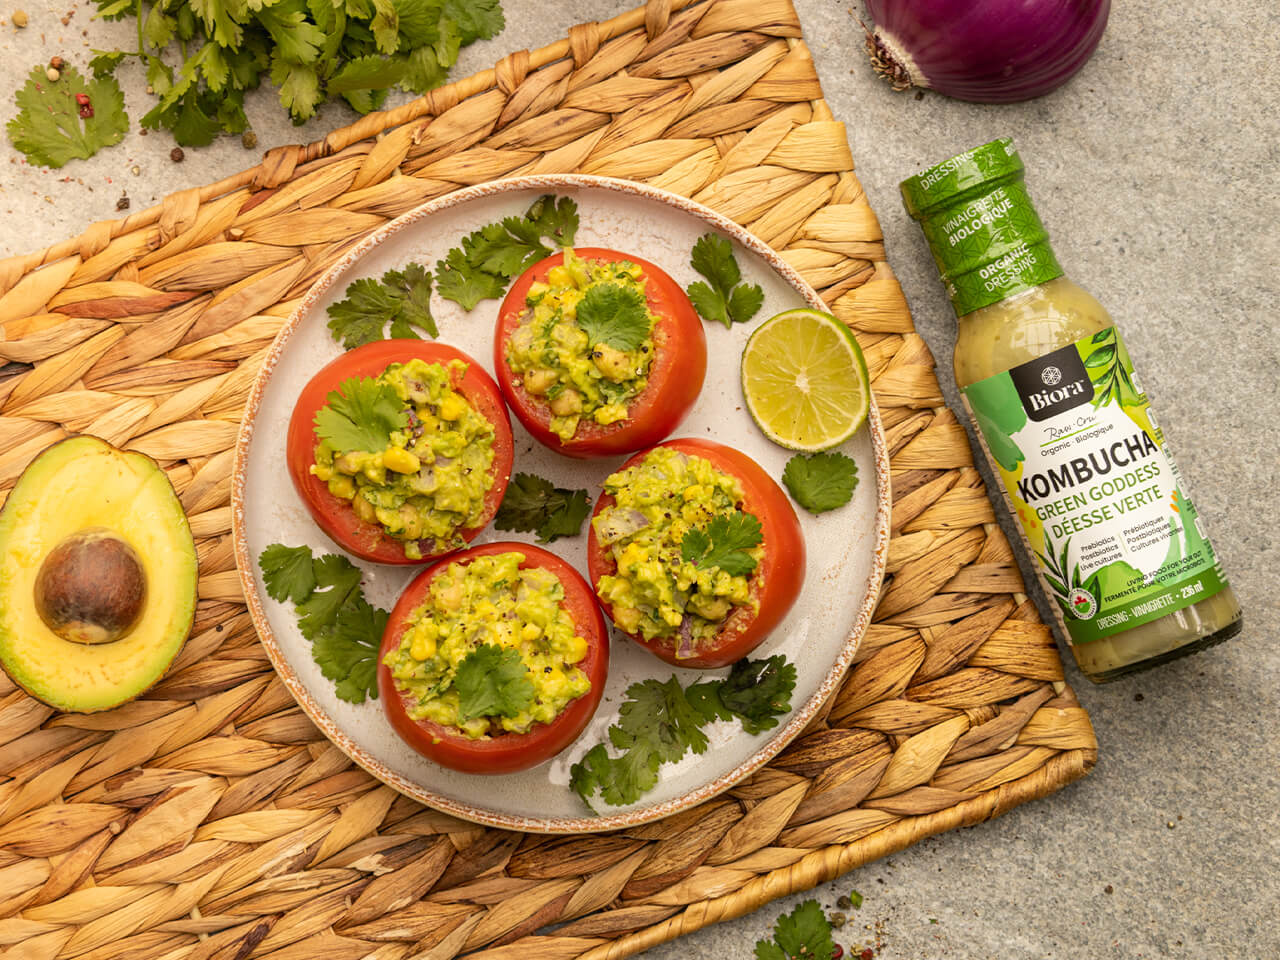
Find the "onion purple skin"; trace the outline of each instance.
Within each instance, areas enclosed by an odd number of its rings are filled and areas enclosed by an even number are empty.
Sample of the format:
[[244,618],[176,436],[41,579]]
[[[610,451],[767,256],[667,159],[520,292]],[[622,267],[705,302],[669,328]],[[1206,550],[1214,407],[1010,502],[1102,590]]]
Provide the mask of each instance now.
[[1008,103],[1032,99],[1058,88],[1080,70],[1096,50],[1107,24],[1111,0],[867,0],[867,8],[877,28],[868,34],[867,47],[875,68],[897,89],[922,86],[953,98],[980,103]]

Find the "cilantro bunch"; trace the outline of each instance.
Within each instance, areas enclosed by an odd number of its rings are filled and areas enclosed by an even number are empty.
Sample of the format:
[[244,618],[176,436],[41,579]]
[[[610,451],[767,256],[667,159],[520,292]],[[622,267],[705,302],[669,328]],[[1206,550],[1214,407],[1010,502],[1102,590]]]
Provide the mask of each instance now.
[[264,77],[279,89],[280,100],[297,125],[312,117],[323,102],[339,96],[361,114],[380,108],[392,86],[420,94],[443,83],[462,46],[497,35],[505,24],[499,0],[154,0],[94,0],[103,19],[137,18],[138,49],[102,52],[91,63],[95,76],[109,75],[125,58],[138,57],[145,65],[148,86],[160,100],[142,119],[143,126],[170,130],[180,145],[205,145],[221,132],[240,133],[249,127],[244,110],[244,93],[259,86]]

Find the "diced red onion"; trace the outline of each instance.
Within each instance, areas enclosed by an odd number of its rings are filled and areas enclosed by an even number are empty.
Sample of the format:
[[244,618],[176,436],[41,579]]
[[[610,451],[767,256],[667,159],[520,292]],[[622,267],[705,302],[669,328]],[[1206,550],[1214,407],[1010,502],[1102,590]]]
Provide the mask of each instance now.
[[682,618],[679,630],[679,638],[676,649],[675,654],[678,659],[689,658],[695,654],[691,630],[693,620],[692,615],[686,613]]
[[1095,51],[1107,23],[1111,0],[867,0],[867,8],[876,26],[867,36],[867,45],[874,67],[898,89],[925,87],[961,100],[990,103],[1014,102],[1034,98],[1057,88],[1079,71]]
[[610,544],[642,529],[649,525],[649,521],[643,513],[637,510],[615,509],[603,514],[596,526],[596,534],[601,543],[606,545]]

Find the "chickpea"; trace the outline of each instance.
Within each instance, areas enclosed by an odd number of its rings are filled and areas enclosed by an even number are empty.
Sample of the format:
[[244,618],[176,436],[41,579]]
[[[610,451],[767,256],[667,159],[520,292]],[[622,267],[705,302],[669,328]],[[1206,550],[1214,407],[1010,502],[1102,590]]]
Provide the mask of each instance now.
[[563,391],[550,401],[549,405],[552,412],[558,416],[566,416],[581,413],[583,409],[583,396],[576,390],[571,388]]
[[550,370],[538,369],[530,372],[523,377],[524,390],[533,395],[544,395],[556,379],[556,373]]

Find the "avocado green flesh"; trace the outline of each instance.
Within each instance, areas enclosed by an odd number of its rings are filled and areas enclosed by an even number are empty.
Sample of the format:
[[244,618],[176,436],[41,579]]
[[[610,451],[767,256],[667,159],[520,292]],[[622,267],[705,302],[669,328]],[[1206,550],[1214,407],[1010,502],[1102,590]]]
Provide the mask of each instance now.
[[[577,306],[590,288],[603,284],[615,284],[644,292],[646,282],[639,266],[627,261],[608,262],[580,258],[567,249],[563,265],[550,268],[547,281],[532,284],[526,298],[527,311],[506,345],[506,361],[526,393],[545,399],[551,414],[549,429],[564,442],[572,439],[583,421],[607,425],[626,419],[630,402],[645,390],[654,349],[652,334],[633,350],[619,350],[605,343],[592,343],[586,331],[577,322]],[[649,311],[650,332],[657,318]]]
[[[663,446],[651,450],[641,461],[607,477],[603,489],[616,500],[592,520],[597,540],[616,564],[616,573],[600,577],[596,592],[610,608],[615,623],[625,631],[647,639],[671,639],[679,656],[694,656],[700,643],[715,635],[736,607],[755,607],[750,577],[731,574],[714,565],[699,566],[682,558],[682,543],[688,530],[704,529],[717,517],[733,514],[744,496],[737,478],[717,470],[710,461]],[[761,546],[749,551],[758,563],[764,553]],[[689,638],[680,641],[681,625],[687,621]]]
[[[120,451],[94,437],[80,436],[53,445],[32,462],[9,495],[0,514],[0,663],[13,680],[34,696],[59,710],[86,712],[107,709],[136,697],[161,677],[185,641],[193,622],[197,585],[196,551],[183,509],[165,473],[143,454]],[[47,628],[35,606],[35,580],[47,554],[74,533],[93,527],[105,528],[133,547],[141,561],[149,588],[143,612],[128,633],[114,642],[91,645],[66,641]]]
[[[488,735],[494,721],[507,732],[524,733],[536,722],[549,723],[573,700],[590,691],[590,679],[577,665],[587,654],[587,641],[576,633],[574,622],[564,607],[564,587],[554,573],[538,568],[519,569],[525,555],[516,552],[477,557],[466,564],[453,563],[431,582],[426,600],[414,610],[400,644],[383,658],[397,689],[409,693],[417,705],[408,708],[409,716],[456,729],[471,740]],[[532,706],[514,716],[461,718],[460,699],[453,682],[459,664],[479,646],[488,644],[518,651],[536,692]]]
[[427,541],[431,555],[466,545],[461,530],[480,525],[492,478],[494,427],[451,383],[451,376],[462,377],[468,365],[455,359],[446,366],[416,358],[405,364],[392,364],[376,379],[392,386],[411,414],[407,430],[392,432],[390,445],[379,451],[335,451],[327,440],[317,446],[312,473],[327,484],[331,494],[350,501],[360,519],[379,524],[387,535],[404,542],[405,557],[416,560],[423,557],[421,541]]

